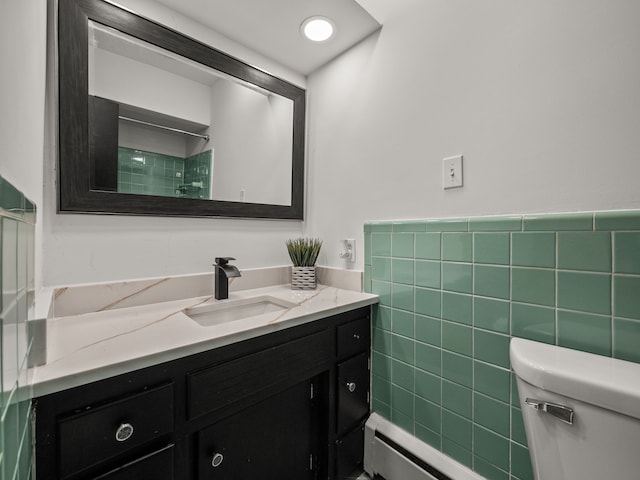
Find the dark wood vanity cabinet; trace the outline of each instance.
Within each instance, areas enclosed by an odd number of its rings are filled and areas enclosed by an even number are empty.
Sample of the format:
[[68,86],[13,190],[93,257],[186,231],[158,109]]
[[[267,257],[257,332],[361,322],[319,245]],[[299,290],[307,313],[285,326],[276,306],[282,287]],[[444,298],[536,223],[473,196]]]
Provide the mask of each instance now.
[[35,399],[36,429],[36,479],[175,480],[235,479],[258,478],[285,480],[342,479],[361,466],[364,446],[363,425],[369,413],[370,308],[366,307],[298,326],[45,396]]

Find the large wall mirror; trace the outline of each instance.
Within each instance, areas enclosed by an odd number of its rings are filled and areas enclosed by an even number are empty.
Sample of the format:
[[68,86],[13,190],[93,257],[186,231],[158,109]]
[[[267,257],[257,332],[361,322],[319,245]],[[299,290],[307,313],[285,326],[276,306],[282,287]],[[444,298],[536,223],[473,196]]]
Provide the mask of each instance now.
[[305,90],[181,34],[101,0],[65,0],[59,2],[59,211],[70,213],[109,213],[113,214],[303,219],[305,112]]

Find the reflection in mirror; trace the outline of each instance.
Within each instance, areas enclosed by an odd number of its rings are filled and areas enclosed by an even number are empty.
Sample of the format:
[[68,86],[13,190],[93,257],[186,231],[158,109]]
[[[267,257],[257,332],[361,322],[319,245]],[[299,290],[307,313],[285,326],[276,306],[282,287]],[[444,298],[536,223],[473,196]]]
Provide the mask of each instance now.
[[213,216],[252,218],[304,219],[305,90],[185,35],[102,0],[66,0],[58,2],[58,62],[59,102],[58,211],[62,213],[85,213],[206,217]]
[[291,205],[292,160],[293,144],[293,100],[240,80],[98,23],[89,20],[88,79],[88,92],[90,96],[90,154],[93,167],[92,187],[97,190],[130,194],[281,205]]

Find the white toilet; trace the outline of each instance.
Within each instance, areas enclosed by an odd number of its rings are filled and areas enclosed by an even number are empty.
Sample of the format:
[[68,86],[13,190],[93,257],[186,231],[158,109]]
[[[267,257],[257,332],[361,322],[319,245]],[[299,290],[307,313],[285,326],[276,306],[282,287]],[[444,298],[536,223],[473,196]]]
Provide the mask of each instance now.
[[640,480],[640,364],[615,359],[513,337],[510,346],[511,363],[517,379],[517,384],[535,480],[599,480],[603,479]]

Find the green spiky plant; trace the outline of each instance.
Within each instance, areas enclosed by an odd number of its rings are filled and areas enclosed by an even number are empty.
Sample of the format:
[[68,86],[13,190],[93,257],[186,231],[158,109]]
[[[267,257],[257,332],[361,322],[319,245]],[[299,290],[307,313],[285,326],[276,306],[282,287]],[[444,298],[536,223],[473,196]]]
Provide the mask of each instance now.
[[322,240],[317,239],[301,238],[296,239],[291,239],[286,241],[286,246],[290,257],[295,267],[314,267],[322,245]]

